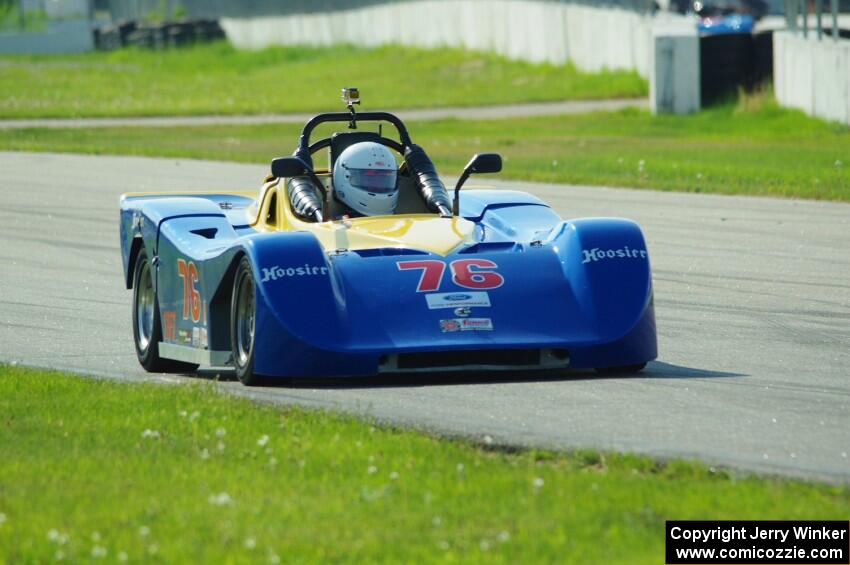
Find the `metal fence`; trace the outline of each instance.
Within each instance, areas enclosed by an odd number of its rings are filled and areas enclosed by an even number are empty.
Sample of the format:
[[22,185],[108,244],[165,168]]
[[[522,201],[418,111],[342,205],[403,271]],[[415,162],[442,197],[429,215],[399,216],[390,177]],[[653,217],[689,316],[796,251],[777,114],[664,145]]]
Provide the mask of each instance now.
[[826,38],[837,40],[841,37],[850,37],[850,0],[785,0],[785,16],[788,29],[807,38],[811,36],[820,40]]

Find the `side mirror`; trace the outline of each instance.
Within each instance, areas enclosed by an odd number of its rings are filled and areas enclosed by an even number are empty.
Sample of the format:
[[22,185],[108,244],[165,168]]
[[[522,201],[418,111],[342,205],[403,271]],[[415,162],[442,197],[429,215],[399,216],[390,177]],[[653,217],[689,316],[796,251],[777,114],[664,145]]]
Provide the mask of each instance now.
[[501,171],[502,167],[502,159],[500,155],[496,153],[482,153],[474,155],[465,168],[464,171],[469,171],[472,173],[497,173]]
[[304,162],[300,158],[291,156],[287,157],[281,157],[274,159],[271,163],[271,172],[273,176],[278,178],[295,177],[309,174],[310,170]]
[[460,189],[472,173],[496,173],[502,171],[502,159],[500,155],[496,153],[482,153],[474,155],[465,167],[455,187],[453,205],[453,213],[455,216],[459,215],[459,193]]

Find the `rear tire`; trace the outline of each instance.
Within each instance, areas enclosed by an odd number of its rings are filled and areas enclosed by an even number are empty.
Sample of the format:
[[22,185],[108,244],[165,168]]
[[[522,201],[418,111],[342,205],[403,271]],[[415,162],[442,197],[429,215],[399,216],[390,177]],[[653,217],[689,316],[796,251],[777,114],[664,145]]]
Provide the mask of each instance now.
[[133,282],[133,310],[132,315],[134,340],[137,357],[143,368],[149,372],[172,373],[191,373],[197,371],[198,365],[174,360],[161,358],[159,354],[159,344],[162,338],[160,316],[157,297],[153,285],[153,271],[145,250],[141,249],[136,259]]
[[254,386],[264,384],[266,378],[254,372],[255,345],[256,305],[256,289],[250,261],[243,255],[235,273],[231,305],[231,340],[233,363],[237,377],[245,386]]
[[615,367],[597,368],[594,370],[599,374],[608,376],[636,374],[645,368],[647,363]]

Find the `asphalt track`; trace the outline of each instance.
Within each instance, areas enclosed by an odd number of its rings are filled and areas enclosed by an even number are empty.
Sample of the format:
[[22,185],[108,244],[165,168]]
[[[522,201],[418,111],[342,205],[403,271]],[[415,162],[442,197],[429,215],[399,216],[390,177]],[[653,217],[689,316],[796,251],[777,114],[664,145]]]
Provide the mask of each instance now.
[[[628,108],[648,109],[649,101],[645,98],[624,99],[574,100],[550,102],[525,103],[470,107],[447,107],[394,110],[395,114],[405,121],[428,121],[444,119],[492,119],[571,114],[599,111],[613,111]],[[137,117],[93,118],[35,118],[0,120],[0,129],[48,128],[53,129],[111,127],[164,127],[293,123],[304,124],[316,114],[289,113],[282,114],[224,115]]]
[[[616,449],[662,456],[693,457],[734,468],[850,483],[850,204],[504,182],[498,185],[523,188],[546,199],[565,217],[619,215],[639,220],[647,236],[654,272],[660,358],[637,377],[600,378],[589,372],[557,377],[514,376],[410,378],[301,383],[296,386],[249,389],[233,381],[220,384],[224,389],[266,401],[342,409],[445,433],[492,439],[496,443]],[[131,293],[123,288],[117,226],[119,193],[140,190],[257,188],[266,167],[185,160],[9,153],[0,155],[0,361],[59,368],[118,379],[191,380],[199,377],[148,376],[139,367],[134,356],[130,325]]]

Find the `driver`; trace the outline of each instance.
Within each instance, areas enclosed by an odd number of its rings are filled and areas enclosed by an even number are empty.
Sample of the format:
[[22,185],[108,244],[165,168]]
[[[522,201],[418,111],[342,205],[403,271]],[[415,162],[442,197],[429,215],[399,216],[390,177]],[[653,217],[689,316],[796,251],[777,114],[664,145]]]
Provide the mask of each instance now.
[[349,210],[348,215],[361,216],[393,215],[398,203],[397,170],[395,158],[388,148],[376,142],[360,142],[347,147],[335,162],[333,172],[334,197]]

